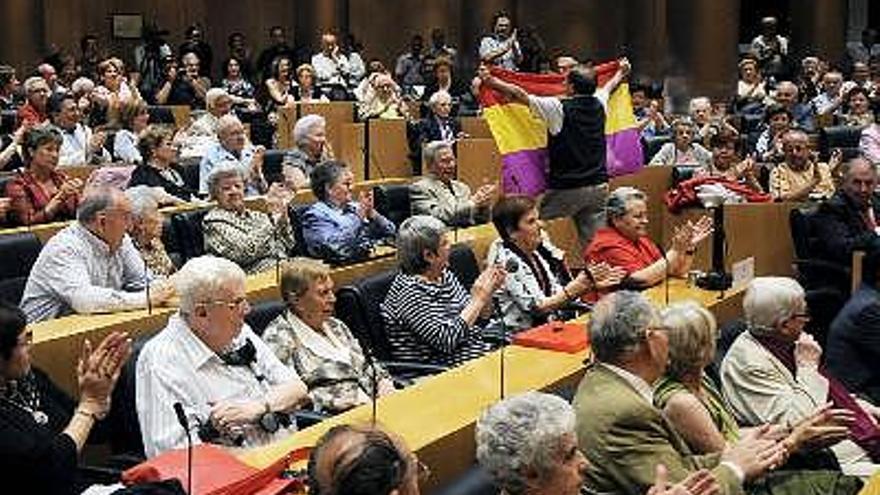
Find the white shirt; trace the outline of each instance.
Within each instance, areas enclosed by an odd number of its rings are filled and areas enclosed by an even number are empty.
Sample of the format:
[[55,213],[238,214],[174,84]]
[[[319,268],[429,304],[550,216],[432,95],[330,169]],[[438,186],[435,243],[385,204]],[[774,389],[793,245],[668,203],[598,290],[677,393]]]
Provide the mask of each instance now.
[[[561,132],[564,121],[564,111],[561,99],[553,96],[546,97],[529,95],[529,106],[533,114],[542,119],[546,123],[549,133],[554,136]],[[610,95],[606,87],[597,88],[593,96],[599,100],[599,101],[607,112],[607,103]]]
[[138,136],[128,129],[121,129],[116,132],[114,140],[114,154],[117,159],[125,163],[135,164],[139,164],[143,162],[141,154],[138,148]]
[[603,362],[599,365],[606,367],[610,371],[621,378],[628,384],[642,397],[650,404],[653,406],[653,387],[640,377],[622,368]]
[[67,130],[59,127],[63,140],[59,150],[59,155],[58,166],[62,167],[88,164],[94,162],[109,162],[111,158],[108,152],[102,148],[95,150],[91,148],[90,143],[93,133],[90,128],[78,122],[72,130]]
[[51,319],[73,313],[95,313],[120,311],[146,307],[146,293],[144,289],[152,275],[127,234],[118,249],[111,253],[106,243],[89,231],[78,222],[74,222],[51,238],[42,249],[29,275],[20,305],[30,323]]
[[315,68],[316,82],[317,86],[335,85],[347,87],[347,78],[351,69],[347,57],[340,52],[335,59],[327,56],[322,51],[312,56],[311,65]]
[[[136,368],[136,405],[146,456],[152,457],[167,450],[186,446],[185,434],[177,419],[173,406],[177,401],[181,403],[191,426],[195,430],[200,422],[207,422],[214,403],[230,400],[263,401],[270,388],[298,378],[296,373],[283,365],[262,340],[245,324],[234,341],[236,347],[249,339],[256,349],[256,361],[249,366],[229,366],[195,335],[181,315],[177,313],[171,316],[166,327],[143,347]],[[291,433],[296,428],[280,429],[274,434],[267,433],[256,424],[243,428],[244,446],[249,447],[265,444]],[[193,442],[199,443],[198,435],[193,430]]]

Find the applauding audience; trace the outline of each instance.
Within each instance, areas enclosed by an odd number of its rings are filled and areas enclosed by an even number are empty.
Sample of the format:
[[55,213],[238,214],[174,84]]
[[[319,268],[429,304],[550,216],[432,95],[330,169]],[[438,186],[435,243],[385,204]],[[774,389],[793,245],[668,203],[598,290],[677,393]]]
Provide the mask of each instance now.
[[228,114],[220,118],[217,125],[217,135],[219,142],[209,147],[200,164],[199,175],[199,194],[208,194],[208,177],[213,169],[223,163],[232,163],[240,169],[245,180],[245,191],[247,195],[255,195],[266,191],[267,185],[262,170],[265,149],[261,146],[255,146],[248,142],[242,122],[235,115]]

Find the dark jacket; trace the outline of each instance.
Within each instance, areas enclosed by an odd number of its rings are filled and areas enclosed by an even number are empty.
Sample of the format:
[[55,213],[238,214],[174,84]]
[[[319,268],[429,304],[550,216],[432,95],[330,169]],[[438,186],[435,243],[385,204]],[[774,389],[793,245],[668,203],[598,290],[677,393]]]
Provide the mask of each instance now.
[[[867,250],[880,244],[880,237],[868,227],[861,213],[853,201],[841,192],[837,192],[834,196],[820,205],[813,222],[817,241],[815,246],[816,252],[820,257],[829,261],[837,262],[845,266],[850,266],[853,250]],[[876,195],[872,202],[875,221],[880,222],[880,196]]]
[[866,396],[875,404],[880,403],[880,369],[877,365],[880,360],[880,291],[864,283],[854,294],[830,325],[826,349],[826,364],[832,375],[840,379],[852,393]]
[[[186,201],[190,201],[195,192],[191,190],[185,185],[181,186],[167,179],[160,174],[159,170],[152,166],[143,164],[137,166],[133,172],[129,181],[128,187],[133,187],[139,185],[144,185],[152,187],[162,187],[167,193]],[[173,169],[180,175],[180,170],[176,168]]]

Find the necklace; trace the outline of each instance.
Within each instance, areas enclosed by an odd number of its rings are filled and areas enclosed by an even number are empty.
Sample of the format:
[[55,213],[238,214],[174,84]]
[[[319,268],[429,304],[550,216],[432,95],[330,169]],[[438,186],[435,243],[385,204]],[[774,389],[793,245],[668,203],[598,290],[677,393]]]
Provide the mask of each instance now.
[[29,413],[37,424],[44,426],[48,424],[49,419],[47,414],[41,410],[39,394],[34,383],[32,375],[30,374],[20,381],[13,381],[6,386],[0,399]]

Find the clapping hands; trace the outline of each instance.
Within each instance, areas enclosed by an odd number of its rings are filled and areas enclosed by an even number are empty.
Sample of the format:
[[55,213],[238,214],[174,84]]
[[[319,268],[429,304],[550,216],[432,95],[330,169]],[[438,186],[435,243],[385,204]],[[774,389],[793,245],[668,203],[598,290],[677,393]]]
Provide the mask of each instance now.
[[700,243],[713,233],[713,220],[709,217],[704,215],[695,222],[690,220],[674,229],[672,241],[672,248],[681,253],[692,252],[696,247]]

